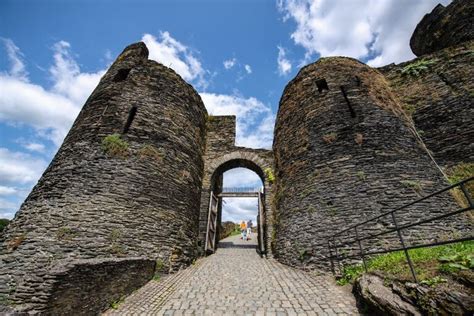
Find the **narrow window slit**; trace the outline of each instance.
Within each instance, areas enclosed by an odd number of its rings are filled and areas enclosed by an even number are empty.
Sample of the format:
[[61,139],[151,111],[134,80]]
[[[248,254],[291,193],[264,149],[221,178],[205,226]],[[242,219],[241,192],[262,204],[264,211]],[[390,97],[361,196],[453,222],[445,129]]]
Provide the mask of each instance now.
[[137,110],[137,106],[134,106],[130,109],[129,114],[126,123],[123,129],[123,134],[129,133],[128,132],[136,114]]
[[356,116],[356,114],[348,98],[346,93],[345,88],[344,86],[340,86],[341,91],[347,104],[352,118],[355,118]]
[[114,82],[120,82],[126,80],[126,79],[128,76],[131,69],[119,69],[117,73],[113,79]]
[[319,94],[320,93],[325,90],[329,90],[329,89],[328,85],[325,79],[323,78],[321,79],[316,80],[316,84],[318,89]]
[[361,86],[361,81],[360,77],[356,76],[355,77],[355,81],[357,86]]

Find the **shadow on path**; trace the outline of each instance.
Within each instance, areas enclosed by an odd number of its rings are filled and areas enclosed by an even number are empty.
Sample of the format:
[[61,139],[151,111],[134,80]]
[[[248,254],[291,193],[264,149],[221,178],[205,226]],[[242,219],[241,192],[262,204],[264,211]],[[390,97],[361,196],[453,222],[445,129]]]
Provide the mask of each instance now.
[[237,244],[233,242],[219,242],[218,244],[218,248],[231,248],[250,249],[256,249],[257,246],[253,243],[245,244],[240,244],[242,243]]

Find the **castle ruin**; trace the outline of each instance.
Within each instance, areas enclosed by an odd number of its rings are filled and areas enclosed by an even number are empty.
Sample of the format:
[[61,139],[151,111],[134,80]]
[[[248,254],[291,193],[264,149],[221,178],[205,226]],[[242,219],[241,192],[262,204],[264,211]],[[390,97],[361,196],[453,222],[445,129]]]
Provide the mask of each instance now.
[[[473,2],[456,0],[449,7],[438,6],[420,22],[412,37],[411,46],[418,58],[404,63],[375,69],[351,58],[341,57],[324,58],[304,67],[286,87],[280,100],[272,150],[235,147],[235,116],[209,116],[198,93],[172,70],[148,58],[148,50],[143,43],[131,44],[121,53],[90,96],[53,160],[0,239],[0,311],[54,314],[83,310],[84,314],[96,313],[108,307],[111,301],[141,286],[152,277],[155,269],[172,272],[185,267],[205,251],[211,196],[222,192],[222,174],[231,168],[244,167],[258,173],[264,186],[261,212],[263,241],[262,252],[292,266],[328,269],[325,237],[350,224],[386,211],[438,190],[448,184],[440,168],[450,169],[460,164],[474,162],[474,78]],[[409,240],[415,242],[420,238],[438,238],[440,234],[463,233],[472,229],[464,217],[442,222],[410,232]],[[429,210],[441,214],[455,207],[455,199],[447,195],[406,212],[402,221],[417,218]],[[220,221],[222,202],[218,200],[216,222]],[[373,230],[388,224],[381,220]],[[275,182],[266,169],[275,175]]]

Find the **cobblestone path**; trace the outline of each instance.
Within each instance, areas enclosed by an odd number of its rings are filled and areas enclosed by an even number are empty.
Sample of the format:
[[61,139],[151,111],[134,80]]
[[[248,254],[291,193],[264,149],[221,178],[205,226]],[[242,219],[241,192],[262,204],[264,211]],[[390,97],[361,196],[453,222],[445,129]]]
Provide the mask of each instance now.
[[213,255],[199,260],[189,268],[164,278],[158,282],[152,281],[128,297],[117,309],[107,311],[104,315],[266,315],[333,315],[340,314],[358,315],[353,296],[335,284],[329,275],[316,276],[281,264],[272,259],[261,259],[255,251],[256,238],[250,241],[241,241],[238,235],[220,241],[218,251]]

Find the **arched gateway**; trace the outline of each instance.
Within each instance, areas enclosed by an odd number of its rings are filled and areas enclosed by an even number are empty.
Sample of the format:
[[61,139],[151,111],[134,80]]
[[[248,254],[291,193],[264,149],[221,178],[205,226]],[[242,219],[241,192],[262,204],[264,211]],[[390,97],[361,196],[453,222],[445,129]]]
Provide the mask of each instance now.
[[269,242],[267,237],[272,231],[270,207],[271,184],[265,171],[272,169],[273,163],[272,151],[263,149],[254,149],[235,146],[235,116],[210,116],[208,122],[208,128],[204,171],[201,198],[199,233],[200,245],[206,252],[214,252],[217,246],[217,238],[221,221],[222,199],[226,194],[223,190],[223,173],[229,170],[240,167],[246,168],[256,173],[262,181],[263,187],[262,192],[249,192],[233,193],[233,197],[253,196],[258,197],[259,209],[258,213],[259,245],[257,250],[261,253],[267,253]]

